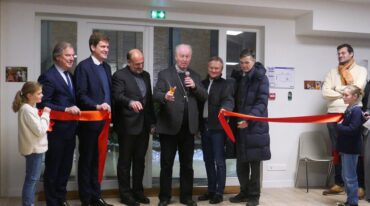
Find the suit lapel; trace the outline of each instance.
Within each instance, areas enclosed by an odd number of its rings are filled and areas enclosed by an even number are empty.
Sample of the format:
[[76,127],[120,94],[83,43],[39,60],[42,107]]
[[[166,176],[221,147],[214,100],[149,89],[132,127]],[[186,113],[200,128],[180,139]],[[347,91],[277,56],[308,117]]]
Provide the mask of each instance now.
[[[135,89],[134,90],[141,98],[141,94],[140,89],[136,81],[134,76],[130,71],[128,67],[123,68],[126,70],[125,73],[126,75],[127,73],[128,79],[131,85],[134,85]],[[145,82],[145,79],[144,80]]]
[[180,82],[181,80],[178,74],[175,66],[174,65],[171,69],[171,73],[170,71],[171,76],[169,82],[171,87],[172,86],[176,86],[176,91],[180,91],[180,92],[182,96],[185,95],[184,91],[185,87],[184,89],[182,82]]
[[[67,93],[72,97],[73,97],[73,93],[72,95],[69,89],[67,84],[64,79],[54,65],[52,68],[54,78],[55,78],[57,84],[55,85],[60,85],[66,92]],[[71,80],[72,87],[74,88],[74,86]]]
[[111,77],[110,79],[111,75],[111,71],[108,66],[108,63],[104,62],[103,61],[103,66],[105,70],[105,74],[106,73],[109,85],[111,88]]

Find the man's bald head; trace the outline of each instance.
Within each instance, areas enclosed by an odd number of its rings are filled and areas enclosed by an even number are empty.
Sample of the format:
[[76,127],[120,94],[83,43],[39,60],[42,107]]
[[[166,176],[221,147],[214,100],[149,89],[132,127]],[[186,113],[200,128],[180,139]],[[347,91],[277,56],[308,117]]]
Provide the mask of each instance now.
[[143,72],[144,66],[144,57],[142,52],[138,49],[131,49],[127,54],[127,59],[129,67],[132,72],[137,73],[139,74]]

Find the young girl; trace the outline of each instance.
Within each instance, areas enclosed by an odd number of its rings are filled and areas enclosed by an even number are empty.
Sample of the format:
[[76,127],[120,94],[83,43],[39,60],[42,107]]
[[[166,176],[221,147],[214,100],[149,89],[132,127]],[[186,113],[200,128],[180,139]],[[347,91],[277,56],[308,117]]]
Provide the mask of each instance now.
[[41,116],[38,115],[38,111],[35,104],[41,102],[42,96],[42,86],[36,82],[26,82],[23,86],[21,90],[16,93],[13,103],[12,108],[14,112],[18,112],[18,132],[19,150],[21,154],[25,156],[26,160],[26,175],[22,192],[22,202],[23,206],[29,206],[34,205],[34,198],[36,190],[36,183],[40,176],[41,170],[42,156],[48,150],[47,132],[49,121],[50,108],[45,107]]
[[357,105],[361,99],[360,98],[362,94],[361,89],[353,85],[349,85],[344,89],[343,94],[343,99],[345,104],[349,104],[344,114],[343,122],[337,125],[338,139],[338,151],[340,152],[342,164],[342,177],[344,181],[345,185],[345,189],[347,194],[347,202],[338,204],[338,205],[343,206],[358,206],[358,197],[357,193],[358,189],[358,183],[356,170],[357,166],[358,157],[361,152],[362,144],[361,134],[362,130],[362,125],[364,120],[361,107]]

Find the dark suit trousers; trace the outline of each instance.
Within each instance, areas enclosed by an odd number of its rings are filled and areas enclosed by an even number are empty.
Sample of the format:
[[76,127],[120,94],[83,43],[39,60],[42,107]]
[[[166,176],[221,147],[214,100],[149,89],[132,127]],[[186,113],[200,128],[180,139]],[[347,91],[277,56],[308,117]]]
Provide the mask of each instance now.
[[248,162],[240,161],[237,158],[237,173],[238,179],[240,183],[240,193],[241,193],[245,196],[246,196],[250,199],[259,200],[260,196],[260,192],[261,188],[260,183],[260,161],[252,161]]
[[[148,146],[149,138],[148,132],[143,131],[141,134],[135,135],[119,134],[118,140],[119,142],[119,157],[117,167],[117,173],[119,184],[119,189],[121,198],[125,196],[134,194],[139,195],[143,195],[143,185],[142,183],[144,174],[145,164],[145,157]],[[131,164],[132,166],[132,191],[130,185],[130,178]]]
[[190,134],[188,127],[183,125],[179,133],[175,135],[160,134],[160,140],[161,150],[160,163],[161,167],[160,176],[160,188],[159,199],[162,201],[171,199],[172,181],[172,173],[173,165],[177,149],[177,147],[179,152],[180,168],[180,201],[185,201],[192,198],[193,180],[194,173],[193,168],[194,141],[194,135]]
[[86,203],[90,203],[95,201],[100,198],[101,192],[100,188],[100,184],[98,181],[98,138],[104,124],[104,121],[100,122],[80,122],[78,131],[79,145],[79,150],[78,173],[78,181],[79,195],[81,202]]
[[[59,206],[62,201],[63,203],[66,199],[66,188],[69,176],[72,168],[74,152],[76,140],[74,133],[68,135],[68,132],[64,132],[64,136],[59,134],[60,135],[50,134],[48,136],[48,151],[46,152],[45,159],[44,184],[44,189],[46,198],[46,202],[48,206]],[[73,131],[76,131],[72,128],[69,128]]]

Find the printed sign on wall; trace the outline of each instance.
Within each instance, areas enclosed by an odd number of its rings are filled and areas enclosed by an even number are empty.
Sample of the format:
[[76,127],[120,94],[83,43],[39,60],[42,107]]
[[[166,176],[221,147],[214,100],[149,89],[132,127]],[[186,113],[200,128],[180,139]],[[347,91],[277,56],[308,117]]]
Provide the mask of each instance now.
[[269,78],[270,86],[272,88],[294,89],[294,82],[295,76],[294,71],[296,70],[292,67],[268,67],[267,77]]

